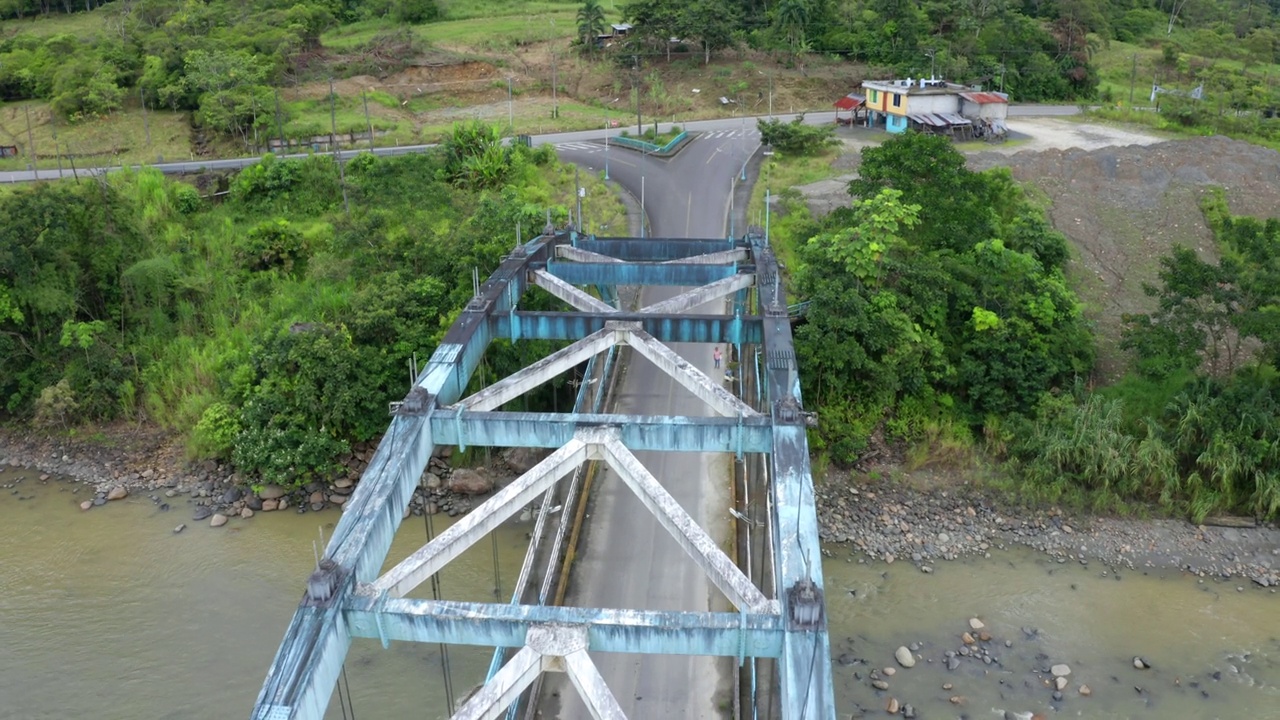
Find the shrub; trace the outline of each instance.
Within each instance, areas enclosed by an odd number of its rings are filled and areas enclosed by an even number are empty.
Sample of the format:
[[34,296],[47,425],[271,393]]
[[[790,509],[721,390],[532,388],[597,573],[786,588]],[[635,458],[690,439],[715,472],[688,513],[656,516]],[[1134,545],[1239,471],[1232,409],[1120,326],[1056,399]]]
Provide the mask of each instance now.
[[804,114],[800,115],[787,124],[778,119],[758,121],[758,127],[764,144],[788,154],[811,155],[816,154],[838,142],[834,136],[834,125],[804,125]]
[[234,445],[235,440],[241,429],[238,413],[226,403],[218,402],[207,407],[196,425],[189,441],[189,449],[195,457],[228,457]]
[[263,271],[273,269],[278,269],[286,273],[294,272],[307,255],[306,243],[302,234],[285,219],[278,218],[259,224],[248,233],[237,248],[237,256],[243,266],[252,271]]
[[68,415],[78,410],[78,404],[68,379],[64,378],[54,385],[44,388],[35,402],[35,413],[33,422],[36,426],[49,429],[54,428],[66,428],[68,424]]

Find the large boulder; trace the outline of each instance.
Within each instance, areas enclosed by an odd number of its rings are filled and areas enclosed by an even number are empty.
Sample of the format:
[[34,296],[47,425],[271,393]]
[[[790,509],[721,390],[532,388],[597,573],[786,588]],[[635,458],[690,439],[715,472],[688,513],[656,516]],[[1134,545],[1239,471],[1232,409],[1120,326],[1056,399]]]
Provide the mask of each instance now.
[[550,449],[539,448],[513,447],[505,450],[501,453],[502,460],[517,474],[522,475],[527,472],[549,455]]
[[480,471],[469,469],[455,469],[448,479],[447,489],[452,492],[464,495],[478,495],[491,492],[494,486],[493,480]]
[[286,495],[286,491],[282,486],[271,484],[263,487],[258,493],[258,497],[263,500],[267,500],[278,499]]

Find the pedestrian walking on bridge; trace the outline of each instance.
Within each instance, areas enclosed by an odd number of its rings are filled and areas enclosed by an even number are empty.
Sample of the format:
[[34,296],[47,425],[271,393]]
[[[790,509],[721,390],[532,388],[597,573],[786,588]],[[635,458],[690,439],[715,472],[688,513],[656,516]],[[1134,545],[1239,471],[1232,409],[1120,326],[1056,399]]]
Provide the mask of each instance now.
[[716,346],[713,352],[714,368],[718,370],[721,366],[722,354],[719,346]]

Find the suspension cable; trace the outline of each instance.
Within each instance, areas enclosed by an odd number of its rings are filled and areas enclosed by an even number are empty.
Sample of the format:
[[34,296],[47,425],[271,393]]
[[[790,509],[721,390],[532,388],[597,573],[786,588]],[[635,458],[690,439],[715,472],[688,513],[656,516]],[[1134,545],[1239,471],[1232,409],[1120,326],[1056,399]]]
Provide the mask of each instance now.
[[[347,708],[344,695],[343,685],[340,678],[336,685],[341,713],[344,720],[348,720]],[[345,669],[345,662],[343,668]]]
[[[448,648],[444,642],[439,644],[448,716],[452,716],[455,711],[455,700],[452,682]],[[423,485],[424,503],[423,514],[428,544],[434,537],[432,515],[427,506],[427,495],[425,485]],[[433,600],[441,600],[441,586],[438,572],[431,574],[430,578]]]
[[[350,719],[355,720],[355,716],[353,700],[353,694],[350,689],[344,662],[342,669],[341,679],[343,684],[346,686],[346,695],[347,703],[350,709]],[[343,714],[345,719],[348,711],[344,710]]]

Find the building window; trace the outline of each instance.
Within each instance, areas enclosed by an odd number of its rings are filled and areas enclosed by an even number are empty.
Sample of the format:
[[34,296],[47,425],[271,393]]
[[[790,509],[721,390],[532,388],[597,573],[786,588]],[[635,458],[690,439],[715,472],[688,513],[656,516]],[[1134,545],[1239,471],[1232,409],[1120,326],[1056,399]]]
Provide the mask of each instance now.
[[878,101],[878,91],[872,89],[869,93],[869,98],[870,102],[874,104]]
[[892,103],[895,108],[901,107],[901,94],[894,94]]

